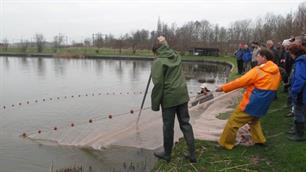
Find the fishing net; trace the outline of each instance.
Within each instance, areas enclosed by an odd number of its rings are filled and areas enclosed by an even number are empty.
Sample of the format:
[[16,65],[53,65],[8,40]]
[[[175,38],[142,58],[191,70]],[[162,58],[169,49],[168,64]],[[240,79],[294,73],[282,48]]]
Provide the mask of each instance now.
[[219,117],[223,114],[228,115],[232,112],[238,103],[242,95],[240,90],[236,90],[225,94],[221,93],[215,94],[213,99],[210,100],[190,108],[190,113],[193,114],[193,127],[196,139],[215,141],[218,140],[222,132],[224,127],[227,120]]
[[[137,118],[139,111],[136,106],[140,101],[143,95],[139,94],[134,99],[136,100],[133,104],[134,109],[126,109],[118,107],[113,108],[114,113],[102,113],[99,115],[86,116],[83,120],[78,119],[77,121],[70,120],[66,118],[64,120],[58,117],[58,120],[50,121],[46,126],[36,126],[37,129],[32,131],[27,131],[21,134],[23,137],[39,143],[53,145],[84,147],[96,149],[102,149],[111,146],[123,146],[150,149],[156,149],[162,145],[162,123],[161,112],[155,112],[150,109],[148,101],[144,108],[138,125],[136,125]],[[218,140],[226,121],[216,117],[222,113],[232,111],[237,103],[241,94],[240,90],[227,93],[216,93],[212,94],[213,98],[205,96],[201,99],[195,97],[190,100],[189,107],[191,120],[196,138],[204,140]],[[177,120],[175,126],[175,142],[182,136]],[[123,96],[117,95],[119,100],[129,102],[128,100],[124,100]],[[99,101],[103,104],[101,98],[96,97],[94,101]],[[199,101],[196,105],[192,106],[192,101]],[[103,102],[107,105],[107,99]]]

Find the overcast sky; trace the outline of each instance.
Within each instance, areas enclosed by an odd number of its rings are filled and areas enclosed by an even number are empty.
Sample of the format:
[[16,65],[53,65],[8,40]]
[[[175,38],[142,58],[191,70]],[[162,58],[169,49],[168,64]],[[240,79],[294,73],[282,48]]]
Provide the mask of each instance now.
[[74,40],[78,41],[90,37],[92,33],[100,32],[103,33],[113,33],[117,38],[120,34],[129,33],[138,29],[155,30],[158,17],[164,22],[170,24],[174,22],[179,26],[189,21],[201,20],[205,19],[214,24],[228,27],[231,22],[244,19],[255,19],[258,17],[262,17],[267,13],[271,13],[284,15],[296,11],[299,4],[306,0],[0,0],[0,43],[5,37],[14,42],[23,39],[31,39],[35,33],[42,33],[50,42],[56,34],[62,33],[68,36],[70,40]]

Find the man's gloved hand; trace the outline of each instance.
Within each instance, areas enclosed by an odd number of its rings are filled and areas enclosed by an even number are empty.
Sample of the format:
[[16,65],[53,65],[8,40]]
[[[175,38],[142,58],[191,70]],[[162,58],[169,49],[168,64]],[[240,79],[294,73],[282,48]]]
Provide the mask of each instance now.
[[214,91],[218,92],[222,92],[223,90],[222,86],[220,86]]
[[160,45],[161,44],[165,44],[166,42],[166,38],[164,36],[160,36],[158,37],[157,38],[157,39]]

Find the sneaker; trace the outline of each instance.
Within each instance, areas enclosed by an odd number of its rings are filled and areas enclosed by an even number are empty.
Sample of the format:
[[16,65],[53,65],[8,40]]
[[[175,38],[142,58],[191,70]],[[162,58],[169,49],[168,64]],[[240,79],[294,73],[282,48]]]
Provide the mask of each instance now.
[[154,156],[158,158],[159,159],[161,159],[167,161],[169,163],[171,159],[170,155],[166,155],[166,153],[164,152],[154,152]]

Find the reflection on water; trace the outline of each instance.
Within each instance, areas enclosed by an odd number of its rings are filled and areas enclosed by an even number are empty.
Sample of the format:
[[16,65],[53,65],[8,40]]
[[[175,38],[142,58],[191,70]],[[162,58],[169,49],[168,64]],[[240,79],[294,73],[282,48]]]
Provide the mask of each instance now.
[[[99,171],[120,171],[130,167],[136,171],[149,171],[155,161],[151,151],[147,150],[128,148],[113,148],[102,151],[84,151],[76,148],[58,147],[39,146],[35,143],[22,140],[17,136],[24,131],[30,131],[49,127],[59,123],[63,123],[73,120],[86,120],[92,115],[124,112],[133,109],[139,108],[142,96],[128,95],[117,96],[102,96],[98,98],[83,98],[57,101],[50,101],[39,104],[33,104],[7,109],[0,108],[0,112],[2,119],[0,121],[0,155],[0,166],[1,171],[29,171],[34,172],[47,171],[53,159],[55,167],[67,167],[72,166],[77,163],[82,165],[89,164]],[[26,58],[0,57],[0,107],[30,100],[34,100],[38,98],[42,98],[98,92],[116,92],[127,91],[131,92],[144,90],[150,72],[151,62],[146,61],[112,60],[61,59],[55,58]],[[183,67],[187,78],[187,82],[189,91],[195,92],[199,90],[199,85],[198,80],[201,78],[210,77],[217,78],[216,83],[224,82],[226,77],[224,72],[229,70],[229,66],[201,63],[185,63]],[[207,84],[212,90],[216,84]],[[150,103],[149,97],[146,102],[147,107]]]
[[208,80],[212,80],[218,83],[220,82],[224,82],[224,81],[227,77],[228,72],[229,74],[230,68],[228,65],[222,65],[215,63],[209,63],[195,64],[189,63],[189,65],[185,64],[183,70],[185,71],[185,75],[187,79],[195,79],[200,81],[203,80],[203,81]]

